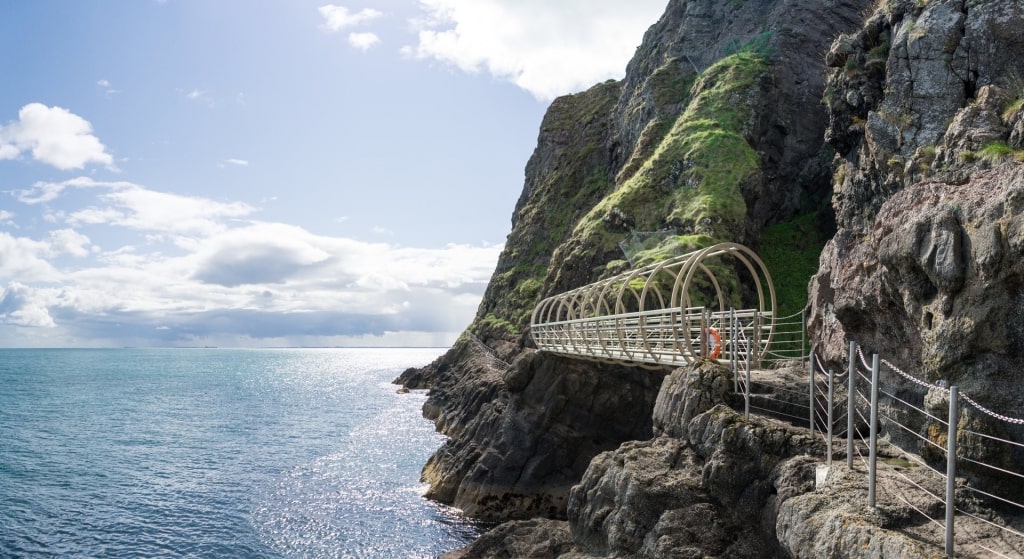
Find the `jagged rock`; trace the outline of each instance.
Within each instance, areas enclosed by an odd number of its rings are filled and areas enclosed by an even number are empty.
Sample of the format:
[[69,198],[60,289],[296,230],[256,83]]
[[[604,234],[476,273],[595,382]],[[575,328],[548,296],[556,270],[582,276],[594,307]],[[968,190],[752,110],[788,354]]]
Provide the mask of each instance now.
[[780,425],[771,425],[759,419],[744,420],[741,415],[722,404],[726,388],[733,385],[727,368],[707,360],[694,368],[678,368],[664,383],[656,417],[671,431],[650,441],[627,442],[614,452],[603,453],[593,460],[580,484],[572,492],[568,509],[573,538],[581,552],[598,557],[631,556],[657,558],[694,557],[766,557],[774,550],[775,512],[780,494],[786,498],[812,488],[813,466],[806,458],[794,458],[813,451],[815,443],[806,435]]
[[[842,491],[811,493],[810,443],[773,422],[744,421],[718,401],[729,396],[722,375],[708,367],[668,376],[654,405],[661,373],[579,362],[530,352],[529,312],[539,298],[595,281],[623,268],[618,243],[631,227],[756,242],[763,227],[815,206],[831,190],[837,232],[821,254],[819,274],[811,281],[810,333],[827,365],[842,371],[850,338],[925,379],[952,381],[993,410],[1019,410],[1024,346],[1024,169],[1013,150],[1024,147],[1024,78],[1017,72],[1024,46],[1018,39],[1024,4],[1015,1],[893,0],[723,2],[718,0],[671,0],[663,18],[649,30],[621,82],[610,81],[553,102],[543,122],[508,240],[474,323],[450,352],[429,367],[402,375],[407,386],[432,389],[425,411],[451,439],[424,468],[431,496],[491,518],[569,514],[573,547],[564,549],[564,524],[513,525],[493,534],[494,555],[521,553],[555,557],[840,556],[929,555],[881,529],[893,525],[892,518],[863,516]],[[699,159],[685,133],[697,123],[736,141],[734,156],[708,151],[744,171],[722,186],[713,202],[729,211],[674,213],[688,196],[704,193]],[[999,465],[1024,463],[1021,450],[997,451],[964,439],[964,455]],[[968,405],[959,419],[962,427],[1021,437]],[[968,481],[1011,494],[1022,487],[967,469]],[[910,427],[937,444],[943,435],[934,424],[921,422]],[[916,388],[895,376],[889,380],[899,396]],[[755,56],[714,65],[737,48]],[[913,435],[891,434],[892,440],[913,449]],[[548,548],[530,526],[553,537]],[[933,407],[942,407],[941,397],[921,395]]]
[[[593,455],[615,447],[625,440],[648,437],[651,431],[650,414],[663,373],[642,369],[582,362],[527,350],[513,365],[482,372],[476,384],[465,380],[451,392],[431,391],[431,401],[458,395],[469,399],[456,405],[447,404],[437,421],[453,437],[428,461],[422,477],[432,485],[426,496],[456,505],[472,516],[493,520],[541,516],[563,518],[570,487],[579,479]],[[477,342],[472,350],[479,354],[487,349]]]
[[866,476],[864,472],[855,472],[836,465],[829,474],[828,483],[817,491],[809,492],[784,500],[780,506],[777,529],[778,539],[793,559],[815,559],[823,557],[855,557],[863,559],[885,559],[895,557],[906,559],[939,559],[946,556],[937,545],[925,545],[907,534],[886,528],[901,523],[892,513],[896,508],[869,509],[866,505]]
[[654,434],[675,437],[684,436],[687,426],[693,417],[710,409],[720,403],[733,401],[733,382],[728,370],[713,361],[705,360],[693,369],[682,372],[678,371],[665,377],[656,401],[653,414],[653,424]]
[[[1024,7],[1015,1],[971,2],[932,0],[926,3],[903,1],[881,3],[870,21],[884,21],[882,27],[868,25],[848,43],[849,56],[864,58],[887,32],[893,39],[885,71],[834,70],[828,81],[840,100],[847,90],[884,92],[877,104],[853,108],[842,102],[831,103],[829,137],[846,160],[833,198],[839,230],[822,253],[819,273],[812,281],[809,331],[830,363],[845,361],[848,340],[854,340],[929,383],[942,380],[956,385],[991,409],[1012,412],[1024,396],[1019,380],[1024,360],[1024,314],[1020,292],[1024,281],[1021,244],[1013,240],[1024,217],[1024,170],[1010,147],[1021,119],[1018,100],[1024,95],[1016,60],[1024,55],[1024,44],[1010,37],[1024,18]],[[962,408],[961,421],[990,432],[1023,435],[1018,428],[996,421],[969,406]],[[1000,476],[968,471],[971,482],[1007,495],[1021,492]],[[969,444],[964,456],[993,463],[1024,459],[1016,450],[1003,450],[997,457]],[[921,398],[920,389],[896,375],[886,380],[900,396]],[[941,430],[918,418],[905,418],[919,436],[936,440]],[[915,435],[892,433],[895,442],[930,456]],[[866,129],[861,133],[847,126],[859,113],[866,116]],[[903,419],[900,411],[883,398],[883,407]]]
[[573,546],[568,522],[540,518],[527,520],[506,522],[493,529],[465,548],[443,555],[441,559],[554,559],[572,550]]

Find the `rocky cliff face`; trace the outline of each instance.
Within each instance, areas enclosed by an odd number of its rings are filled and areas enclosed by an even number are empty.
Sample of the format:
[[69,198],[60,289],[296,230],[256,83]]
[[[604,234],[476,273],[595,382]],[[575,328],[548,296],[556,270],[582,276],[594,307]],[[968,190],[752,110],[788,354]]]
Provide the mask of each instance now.
[[[825,96],[831,122],[825,136],[838,152],[834,200],[838,231],[823,251],[819,273],[811,283],[811,332],[830,359],[841,360],[848,340],[855,340],[926,381],[947,380],[992,409],[1019,413],[1024,392],[1020,381],[1024,358],[1024,257],[1021,225],[1024,221],[1024,110],[1024,79],[1019,64],[1024,48],[1017,29],[1024,20],[1024,5],[1011,1],[976,2],[947,0],[911,1],[881,1],[859,32],[838,37],[825,57],[831,69]],[[1005,432],[1006,426],[967,406],[961,422],[987,432]],[[989,456],[978,446],[964,449],[969,457],[991,463],[1022,463],[1024,454]],[[1019,484],[987,478],[999,490],[1020,495]],[[922,436],[935,438],[924,423],[914,424]],[[907,388],[900,378],[887,378],[886,382]],[[919,444],[909,438],[902,443],[913,448]]]
[[[592,457],[625,441],[649,436],[651,411],[663,373],[627,367],[599,366],[528,353],[529,313],[540,298],[608,276],[629,266],[619,245],[635,231],[669,231],[661,246],[649,247],[646,258],[659,258],[727,239],[757,245],[765,227],[821,210],[829,192],[831,152],[820,142],[827,120],[819,93],[825,87],[822,55],[836,34],[853,29],[865,2],[672,0],[662,18],[647,33],[622,82],[601,83],[588,91],[554,100],[542,123],[537,148],[527,165],[524,190],[513,215],[513,228],[473,325],[448,354],[429,367],[403,375],[399,382],[432,389],[427,412],[451,438],[424,469],[434,497],[490,519],[521,518],[541,514],[563,518],[569,489],[578,481]],[[806,276],[795,281],[802,292]],[[572,441],[567,448],[556,441]]]
[[666,378],[652,416],[656,436],[649,440],[628,442],[593,459],[579,484],[570,492],[568,521],[534,520],[503,524],[467,548],[447,555],[445,559],[485,559],[510,557],[538,559],[660,558],[866,557],[941,558],[942,551],[894,530],[908,521],[899,507],[891,506],[865,513],[866,477],[836,465],[826,482],[817,488],[817,470],[825,450],[820,440],[810,438],[807,431],[754,416],[748,422],[728,405],[732,383],[729,370],[708,360],[695,367],[679,369]]
[[[473,324],[446,355],[424,369],[407,371],[398,381],[432,391],[424,412],[451,438],[423,470],[433,497],[488,519],[547,517],[503,526],[483,540],[515,556],[674,556],[807,556],[807,548],[834,555],[862,548],[883,557],[895,544],[875,532],[887,519],[868,518],[846,533],[853,547],[840,549],[815,534],[829,532],[841,541],[849,521],[820,499],[845,499],[838,487],[831,496],[795,496],[807,489],[806,441],[737,421],[723,406],[711,409],[677,394],[663,372],[566,360],[530,350],[529,313],[540,298],[604,278],[629,267],[619,246],[637,231],[667,231],[661,243],[632,255],[634,263],[651,261],[721,240],[739,241],[758,248],[763,238],[796,238],[794,223],[830,238],[809,288],[810,333],[827,359],[839,363],[851,338],[928,380],[949,379],[995,410],[1020,410],[1024,336],[1024,71],[1016,69],[1024,48],[1016,30],[1024,20],[1024,6],[1013,0],[670,0],[663,18],[649,30],[623,78],[555,101],[545,116],[507,243]],[[807,276],[796,275],[776,286],[806,302]],[[784,278],[796,256],[786,250],[769,268]],[[722,460],[751,480],[746,486],[723,478]],[[966,451],[982,459],[1022,463],[1024,455],[986,457],[978,445]],[[781,515],[820,526],[814,534],[780,519]],[[989,420],[968,409],[961,421],[974,426]],[[680,498],[687,506],[666,510],[665,502]],[[734,543],[740,532],[752,548]]]

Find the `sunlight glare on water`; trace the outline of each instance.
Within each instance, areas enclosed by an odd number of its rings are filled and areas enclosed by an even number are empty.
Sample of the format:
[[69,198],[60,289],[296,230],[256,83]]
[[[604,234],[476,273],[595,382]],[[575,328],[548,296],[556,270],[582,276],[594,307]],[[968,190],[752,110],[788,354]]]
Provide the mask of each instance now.
[[478,534],[478,529],[455,511],[422,498],[419,469],[444,440],[421,415],[424,393],[398,394],[390,381],[407,367],[428,364],[442,349],[340,349],[336,350],[0,350],[0,482],[0,556],[5,557],[215,557],[320,558],[433,557],[462,545]]

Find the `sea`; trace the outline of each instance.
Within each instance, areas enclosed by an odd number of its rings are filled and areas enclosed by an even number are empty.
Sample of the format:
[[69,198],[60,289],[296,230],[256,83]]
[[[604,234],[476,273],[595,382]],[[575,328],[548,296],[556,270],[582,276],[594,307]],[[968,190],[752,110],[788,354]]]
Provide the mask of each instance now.
[[424,392],[399,393],[391,381],[407,367],[425,365],[444,352],[444,348],[350,349],[0,349],[0,558],[188,557],[193,558],[427,558],[458,548],[480,535],[482,528],[452,509],[422,497],[426,488],[419,480],[422,465],[445,440],[421,414]]

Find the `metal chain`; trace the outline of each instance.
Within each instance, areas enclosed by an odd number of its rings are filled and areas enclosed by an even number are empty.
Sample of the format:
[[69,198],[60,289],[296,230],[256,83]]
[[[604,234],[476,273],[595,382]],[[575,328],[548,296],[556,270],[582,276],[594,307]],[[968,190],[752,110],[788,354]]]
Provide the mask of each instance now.
[[878,360],[892,371],[898,373],[899,375],[912,382],[927,389],[937,389],[948,394],[950,391],[948,387],[944,387],[940,385],[932,384],[917,378],[905,372],[886,360],[881,358]]
[[982,406],[961,391],[960,395],[965,401],[983,413],[1000,420],[1017,425],[1024,425],[1024,419],[1014,418],[999,414]]
[[[1024,419],[1006,416],[995,412],[983,406],[972,399],[965,393],[961,391],[959,394],[965,401],[979,411],[996,419],[1016,425],[1024,425]],[[905,372],[888,361],[880,358],[880,362],[893,371],[910,381],[927,389],[939,389],[948,395],[950,392],[949,388],[928,383],[917,378]],[[857,344],[857,352],[861,360],[864,364],[866,368],[870,368],[867,364],[862,352],[859,344]]]

